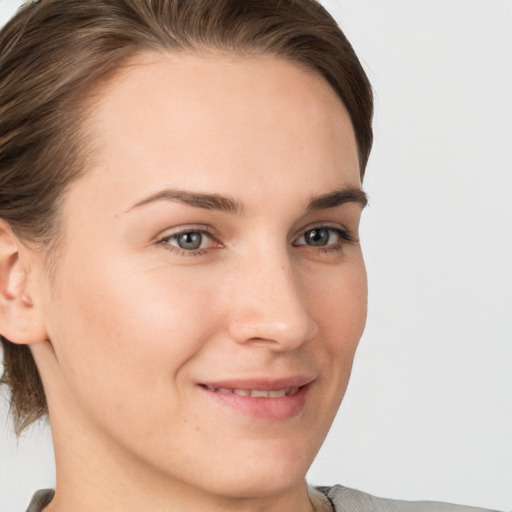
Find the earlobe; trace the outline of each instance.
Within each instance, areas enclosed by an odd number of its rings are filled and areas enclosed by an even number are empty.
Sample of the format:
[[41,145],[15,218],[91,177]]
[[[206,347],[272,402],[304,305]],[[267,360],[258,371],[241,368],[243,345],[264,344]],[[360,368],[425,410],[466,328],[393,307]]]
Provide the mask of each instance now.
[[0,334],[13,343],[20,344],[30,344],[44,341],[47,337],[41,313],[29,291],[30,265],[27,249],[12,231],[10,227],[4,220],[0,218]]

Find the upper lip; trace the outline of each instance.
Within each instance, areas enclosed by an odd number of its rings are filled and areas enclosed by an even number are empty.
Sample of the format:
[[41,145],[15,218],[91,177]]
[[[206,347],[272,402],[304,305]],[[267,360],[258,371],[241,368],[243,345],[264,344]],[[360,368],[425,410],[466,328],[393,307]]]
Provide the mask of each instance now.
[[245,378],[241,379],[237,378],[232,378],[224,380],[220,380],[200,382],[200,385],[210,388],[242,389],[247,390],[252,390],[273,391],[296,387],[301,387],[311,383],[315,378],[302,375],[295,375],[293,376],[275,378]]

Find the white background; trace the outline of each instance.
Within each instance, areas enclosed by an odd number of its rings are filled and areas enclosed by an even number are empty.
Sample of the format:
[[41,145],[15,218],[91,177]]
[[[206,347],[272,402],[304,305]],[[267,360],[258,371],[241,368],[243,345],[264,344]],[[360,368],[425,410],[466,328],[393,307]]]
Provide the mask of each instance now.
[[[359,54],[374,86],[376,99],[375,145],[364,185],[370,197],[370,207],[364,214],[362,234],[370,281],[368,326],[357,355],[352,380],[341,411],[309,475],[312,484],[342,483],[377,495],[406,499],[434,499],[512,511],[512,2],[508,0],[324,0]],[[23,512],[34,489],[53,485],[53,466],[48,429],[43,426],[31,430],[16,443],[6,417],[5,403],[0,400],[0,512]],[[0,0],[0,22],[4,22],[20,1]]]

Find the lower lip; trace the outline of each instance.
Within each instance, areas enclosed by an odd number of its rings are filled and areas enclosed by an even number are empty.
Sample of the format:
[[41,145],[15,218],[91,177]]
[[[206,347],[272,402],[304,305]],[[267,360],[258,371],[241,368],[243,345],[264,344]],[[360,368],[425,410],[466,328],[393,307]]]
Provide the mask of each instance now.
[[211,398],[235,410],[244,415],[256,418],[274,421],[283,421],[294,417],[300,414],[305,407],[308,390],[311,384],[301,386],[296,394],[279,397],[254,397],[239,395],[232,393],[222,393],[211,390],[203,386],[199,386]]

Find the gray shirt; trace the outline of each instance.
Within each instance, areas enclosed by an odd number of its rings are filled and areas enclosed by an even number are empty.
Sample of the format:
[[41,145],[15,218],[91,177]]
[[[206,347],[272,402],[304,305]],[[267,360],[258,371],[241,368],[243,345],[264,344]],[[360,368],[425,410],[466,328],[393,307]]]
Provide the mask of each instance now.
[[[333,487],[318,487],[316,488],[325,498],[326,511],[330,502],[335,512],[493,512],[488,510],[466,506],[454,505],[440,502],[422,501],[405,501],[380,498],[352,489],[337,485]],[[35,494],[26,512],[41,512],[45,506],[49,504],[52,499],[54,494],[54,490],[41,490]]]
[[498,512],[485,509],[439,502],[427,501],[405,501],[376,497],[363,492],[337,485],[333,487],[321,487],[317,488],[330,499],[336,512]]

